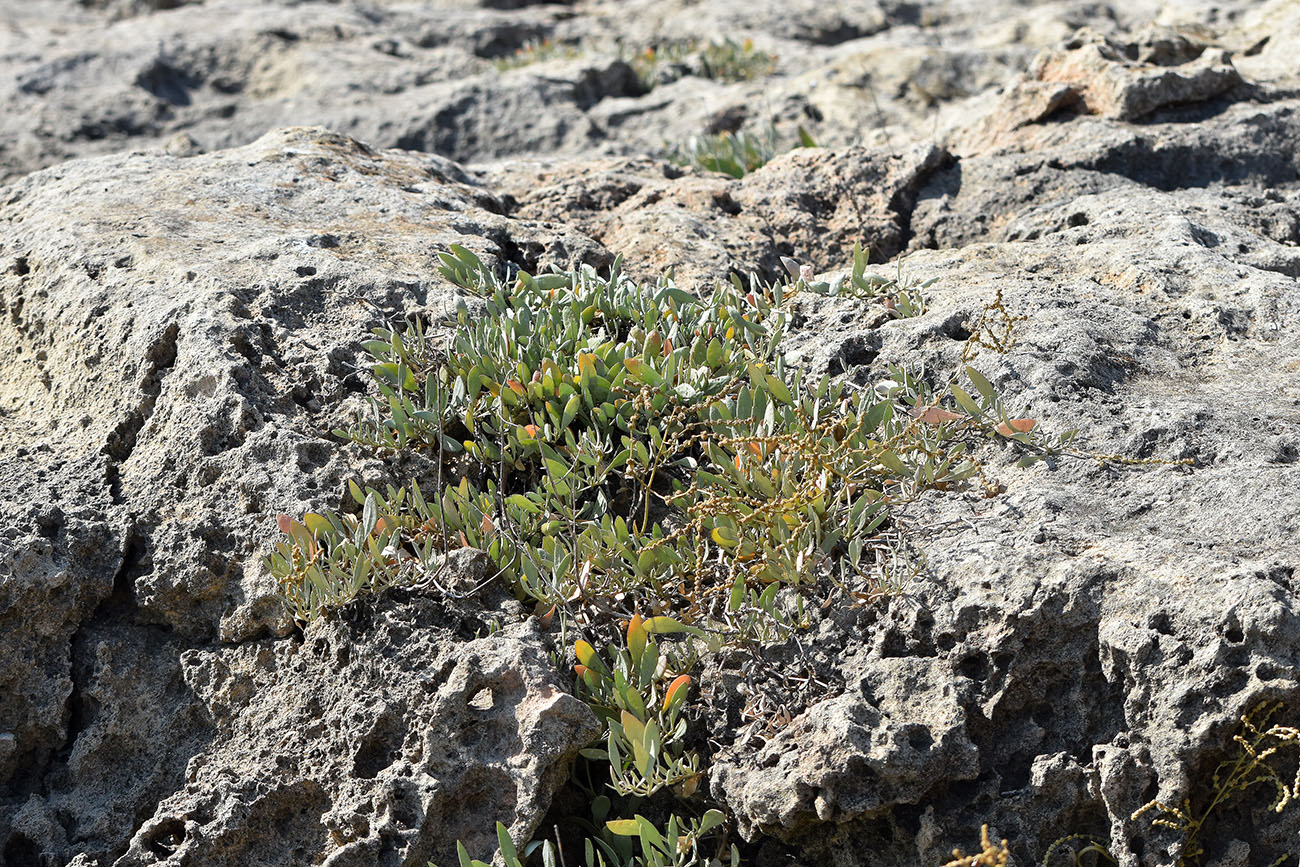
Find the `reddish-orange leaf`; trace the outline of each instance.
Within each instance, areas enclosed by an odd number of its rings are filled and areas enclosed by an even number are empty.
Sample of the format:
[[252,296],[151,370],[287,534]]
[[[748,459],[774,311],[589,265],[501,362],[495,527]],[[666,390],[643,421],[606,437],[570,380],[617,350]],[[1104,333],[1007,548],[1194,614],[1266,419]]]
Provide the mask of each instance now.
[[1011,436],[1017,433],[1027,433],[1036,428],[1037,422],[1035,419],[1025,418],[1019,419],[1012,419],[1009,424],[1004,422],[998,425],[997,432],[1005,436]]
[[585,678],[590,669],[586,666],[581,664],[575,664],[573,667],[576,674],[580,677]]
[[505,383],[512,391],[521,396],[525,396],[525,388],[518,380],[510,379]]
[[523,426],[524,431],[532,438],[536,438],[539,432],[539,427],[531,423]]
[[742,466],[741,459],[739,455],[734,456],[734,463],[737,470],[741,470]]
[[483,517],[481,525],[481,532],[484,534],[488,534],[495,531],[495,527],[489,516],[485,514]]
[[470,547],[466,536],[464,532],[460,530],[459,534],[459,538],[462,547]]
[[939,407],[932,406],[924,409],[918,412],[918,408],[913,410],[913,414],[922,422],[928,424],[937,425],[945,422],[961,420],[967,417],[960,414],[949,411]]
[[[539,613],[539,622],[542,629],[548,629],[553,619],[555,613],[557,609],[557,605],[553,605],[543,613]],[[539,604],[538,609],[540,610],[542,606]]]
[[669,356],[673,350],[673,344],[671,338],[664,338],[662,350],[665,357]]
[[639,664],[648,642],[648,635],[643,625],[643,620],[637,612],[629,623],[627,631],[628,646],[634,666]]
[[292,520],[289,515],[281,513],[277,515],[277,524],[278,528],[282,533],[287,534],[291,533]]
[[747,445],[751,453],[757,457],[761,458],[762,454],[761,446],[755,442],[748,442]]
[[674,697],[677,692],[689,686],[691,679],[688,675],[680,675],[672,682],[666,691],[663,703],[665,707],[671,705]]
[[682,798],[690,798],[698,788],[702,778],[703,774],[697,774],[682,781],[678,786],[678,792]]

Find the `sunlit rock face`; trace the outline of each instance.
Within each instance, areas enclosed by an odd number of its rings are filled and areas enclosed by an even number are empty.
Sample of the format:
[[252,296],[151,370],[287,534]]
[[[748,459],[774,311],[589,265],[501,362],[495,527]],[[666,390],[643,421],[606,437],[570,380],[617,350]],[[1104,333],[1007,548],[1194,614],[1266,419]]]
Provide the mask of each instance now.
[[[369,381],[360,344],[371,329],[414,316],[436,327],[470,297],[439,275],[437,252],[461,243],[496,269],[612,264],[645,279],[669,269],[693,292],[736,274],[773,279],[788,256],[827,276],[846,270],[858,243],[882,273],[930,283],[923,315],[899,320],[855,298],[799,297],[783,349],[790,364],[869,386],[899,364],[944,378],[961,366],[971,323],[997,298],[1017,318],[1012,346],[974,359],[1015,413],[1056,432],[1077,428],[1076,454],[1022,469],[1010,449],[987,446],[988,486],[910,504],[926,566],[901,596],[819,611],[796,643],[705,659],[698,674],[709,754],[702,793],[728,812],[748,864],[904,865],[943,863],[988,825],[1022,863],[1038,863],[1061,836],[1095,838],[1125,867],[1177,861],[1180,833],[1132,814],[1150,800],[1204,799],[1241,716],[1267,699],[1287,704],[1278,721],[1300,722],[1300,645],[1295,570],[1300,558],[1300,93],[1291,49],[1300,33],[1295,3],[853,3],[653,2],[338,4],[334,3],[4,3],[0,42],[0,478],[0,865],[450,865],[458,838],[486,858],[499,820],[522,842],[566,796],[569,768],[600,727],[551,658],[559,639],[501,585],[465,601],[394,592],[304,628],[292,622],[262,561],[276,540],[276,516],[341,507],[349,478],[378,484],[436,477],[428,456],[382,459],[331,434],[363,408]],[[1245,798],[1228,804],[1202,838],[1219,864],[1270,864],[1295,841],[1300,820]],[[778,145],[768,163],[738,179],[666,158],[692,135],[770,131]],[[708,78],[691,56],[670,68],[664,46],[727,37],[775,57],[755,79]],[[527,60],[544,40],[575,49]],[[646,74],[644,48],[658,46],[662,65]],[[801,128],[818,147],[791,149]]]

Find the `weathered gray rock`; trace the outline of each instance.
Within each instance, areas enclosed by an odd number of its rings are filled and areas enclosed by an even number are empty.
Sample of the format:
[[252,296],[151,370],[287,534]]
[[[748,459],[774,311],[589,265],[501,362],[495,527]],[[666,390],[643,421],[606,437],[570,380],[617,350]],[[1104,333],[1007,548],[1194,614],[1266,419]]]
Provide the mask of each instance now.
[[[157,146],[183,133],[202,151],[247,144],[271,129],[293,124],[321,124],[379,146],[426,150],[470,162],[531,154],[645,153],[717,128],[721,118],[761,130],[771,123],[791,142],[800,125],[828,146],[862,143],[894,149],[948,134],[985,108],[993,89],[1086,22],[1106,32],[1156,15],[1163,7],[1152,0],[1117,5],[1101,19],[1088,4],[943,4],[882,2],[771,4],[587,0],[581,4],[465,3],[413,0],[376,5],[312,2],[277,5],[252,0],[51,2],[34,11],[31,5],[11,0],[0,6],[9,27],[0,30],[0,108],[0,178],[13,177],[73,156]],[[661,91],[644,94],[621,57],[672,40],[754,39],[757,48],[776,56],[776,73],[759,81],[726,84],[689,76]],[[548,39],[576,46],[580,57],[499,72],[491,62]],[[1230,44],[1244,52],[1284,18],[1285,10],[1247,22]]]
[[[231,617],[231,594],[242,594],[240,515],[260,513],[285,495],[273,474],[310,477],[293,485],[305,497],[320,496],[317,468],[336,461],[324,447],[322,406],[345,396],[348,354],[325,337],[337,322],[362,323],[375,314],[365,304],[424,301],[429,252],[386,232],[390,268],[352,259],[352,243],[362,244],[366,220],[399,225],[430,206],[440,217],[422,239],[450,230],[449,212],[504,223],[473,205],[493,201],[432,164],[378,162],[344,138],[299,131],[276,135],[241,151],[184,160],[158,153],[108,158],[29,179],[7,191],[4,291],[7,339],[16,350],[5,395],[5,413],[24,423],[17,444],[52,442],[59,457],[103,455],[102,494],[135,519],[137,552],[128,577],[146,616],[190,635],[216,634],[220,620]],[[373,188],[389,203],[347,193],[349,178],[389,178]],[[251,477],[237,455],[254,455],[266,468]],[[400,189],[426,182],[438,191],[428,197]],[[264,626],[225,628],[234,639]],[[349,204],[326,219],[329,198]]]
[[[5,462],[5,489],[17,498],[22,490],[30,499],[5,504],[4,536],[0,536],[0,622],[5,638],[0,647],[0,690],[5,698],[0,710],[0,776],[19,792],[38,791],[41,775],[70,738],[73,658],[84,635],[81,628],[111,594],[122,561],[125,535],[105,508],[107,499],[91,485],[78,486],[75,478],[98,470],[94,461],[45,464],[45,472],[68,473],[72,490],[24,476],[20,462],[44,463],[45,455],[18,455]],[[20,477],[25,484],[11,486]]]
[[795,256],[820,268],[847,261],[856,242],[870,251],[874,261],[884,261],[904,249],[912,237],[907,218],[923,185],[950,160],[945,152],[929,144],[894,153],[880,149],[801,149],[776,157],[769,164],[737,181],[717,174],[685,173],[673,164],[634,160],[610,160],[595,164],[530,165],[511,162],[495,167],[486,178],[511,197],[513,214],[540,220],[562,214],[569,223],[627,257],[630,271],[649,278],[670,268],[685,282],[726,278],[730,272],[759,274],[768,280],[783,272],[779,256]]
[[[644,277],[674,267],[683,286],[752,270],[771,277],[782,254],[833,272],[857,240],[917,281],[935,278],[925,315],[905,321],[855,299],[800,298],[787,350],[798,365],[866,384],[900,363],[942,379],[959,365],[970,322],[999,294],[1019,320],[1011,353],[977,358],[1012,410],[1055,432],[1077,427],[1079,452],[1172,462],[1135,466],[1074,456],[1024,470],[995,446],[984,454],[999,495],[925,496],[907,512],[929,567],[903,597],[820,613],[812,632],[752,659],[708,659],[699,680],[712,701],[710,794],[733,812],[748,864],[933,865],[975,842],[982,823],[1009,840],[1018,863],[1038,863],[1062,834],[1095,836],[1127,867],[1174,863],[1178,834],[1129,817],[1149,799],[1200,798],[1241,714],[1265,699],[1300,707],[1296,566],[1300,559],[1300,130],[1293,2],[795,4],[405,2],[374,5],[132,2],[36,6],[9,0],[0,34],[0,173],[0,415],[0,864],[449,864],[457,837],[485,857],[498,818],[521,840],[535,829],[593,723],[546,658],[547,639],[499,589],[454,611],[435,599],[391,594],[297,633],[259,562],[274,538],[274,516],[339,505],[346,478],[380,482],[429,473],[425,459],[387,465],[328,434],[361,403],[358,344],[368,328],[411,314],[435,323],[460,299],[437,275],[436,251],[461,242],[498,266],[606,265],[617,251]],[[672,38],[748,37],[778,57],[773,77],[730,84],[688,76],[641,94],[626,51]],[[801,125],[833,148],[791,152],[737,182],[657,160],[662,144],[706,131],[771,124],[788,137]],[[1294,842],[1300,821],[1247,800],[1231,804],[1213,827],[1208,862],[1268,865]],[[491,61],[546,37],[581,45],[580,55],[498,72]],[[482,163],[476,168],[383,146],[431,150]]]
[[179,863],[242,864],[253,862],[346,865],[454,863],[456,840],[483,854],[495,846],[494,822],[502,821],[517,839],[525,839],[540,821],[576,753],[600,732],[589,707],[559,687],[535,626],[467,641],[439,624],[447,617],[439,603],[417,598],[403,604],[380,603],[376,612],[353,612],[355,619],[316,623],[305,631],[302,642],[254,642],[235,650],[189,651],[181,658],[185,678],[217,725],[213,743],[187,765],[184,787],[158,805],[158,812],[140,827],[117,866],[146,865],[173,858]]
[[978,153],[1013,142],[1017,131],[1029,125],[1041,123],[1061,113],[1080,113],[1134,121],[1161,109],[1205,102],[1227,94],[1243,85],[1227,51],[1207,45],[1174,30],[1153,28],[1126,40],[1103,36],[1084,27],[1057,49],[1041,52],[1024,75],[1016,80],[978,127],[971,142],[961,149],[966,153]]
[[[1277,221],[1256,213],[1266,198],[1240,189],[1158,191],[1126,181],[1076,199],[1022,205],[1023,218],[988,236],[1006,240],[911,254],[901,264],[915,279],[938,278],[927,315],[874,328],[864,311],[792,339],[792,351],[812,367],[870,382],[892,362],[951,370],[966,334],[956,327],[1001,291],[1009,309],[1028,318],[1016,326],[1020,345],[1004,358],[985,354],[975,365],[993,376],[1016,414],[1037,418],[1051,430],[1079,428],[1081,450],[1194,463],[1194,469],[1103,467],[1088,459],[1062,459],[1055,470],[997,470],[1007,494],[987,501],[936,498],[918,506],[917,523],[944,528],[923,541],[930,574],[880,615],[863,614],[848,631],[859,655],[836,662],[845,693],[810,708],[758,750],[742,748],[718,764],[714,780],[745,826],[787,838],[820,863],[858,865],[864,849],[891,863],[934,863],[956,845],[969,847],[981,822],[1013,841],[1018,860],[1040,858],[1056,838],[1070,832],[1095,835],[1125,864],[1163,864],[1176,837],[1129,815],[1154,796],[1172,803],[1205,785],[1203,769],[1229,753],[1228,737],[1239,716],[1266,698],[1294,702],[1300,691],[1299,607],[1291,583],[1300,553],[1296,415],[1300,401],[1296,238],[1270,236]],[[947,699],[925,699],[922,710],[886,714],[877,682],[902,660],[923,664],[927,676],[902,694],[949,696],[966,712],[951,729],[936,725]],[[1233,810],[1219,821],[1223,842],[1247,841],[1264,860],[1298,830],[1297,820]],[[908,724],[924,725],[933,744],[920,752],[897,734]],[[852,734],[864,715],[882,715],[871,741]],[[1274,212],[1297,213],[1294,192],[1275,196]],[[945,754],[948,743],[969,743],[975,760]],[[888,804],[858,795],[861,790],[901,793]]]
[[5,121],[0,126],[0,171],[11,176],[75,155],[157,145],[181,131],[207,150],[249,143],[273,127],[320,123],[380,145],[435,151],[461,159],[483,159],[521,152],[577,151],[602,136],[583,113],[602,98],[633,93],[640,87],[629,68],[608,53],[585,61],[498,73],[489,61],[549,35],[559,14],[556,7],[516,12],[406,4],[386,9],[312,3],[309,11],[240,0],[222,0],[129,18],[106,26],[92,21],[69,32],[46,25],[46,32],[7,34],[3,61],[13,81],[0,95]]
[[751,837],[758,831],[783,835],[802,826],[835,823],[884,811],[894,804],[918,802],[930,792],[936,779],[955,782],[974,779],[978,772],[978,752],[968,737],[957,693],[947,686],[945,673],[930,672],[934,660],[906,658],[875,666],[861,684],[862,694],[849,693],[818,703],[747,759],[762,770],[749,774],[724,760],[719,762],[713,778],[723,797],[736,811],[742,833]]
[[[339,505],[346,478],[398,479],[420,470],[419,460],[393,475],[372,457],[339,448],[329,432],[347,417],[365,383],[356,373],[357,338],[392,314],[445,315],[457,300],[436,274],[436,251],[455,241],[528,267],[607,253],[588,238],[500,217],[500,201],[442,158],[376,152],[344,136],[291,128],[239,149],[189,158],[148,151],[81,161],[31,176],[4,190],[0,336],[10,355],[0,379],[0,420],[7,448],[0,469],[0,618],[1,736],[0,848],[60,861],[80,852],[110,863],[162,799],[180,787],[186,763],[210,738],[210,715],[183,676],[182,653],[288,632],[290,625],[259,560],[268,550],[275,514]],[[521,830],[546,807],[544,785],[538,802],[508,823]],[[444,820],[430,802],[419,829]],[[418,703],[390,683],[394,701]],[[327,786],[313,796],[333,800],[337,791]]]
[[1285,0],[1270,0],[1245,10],[1238,24],[1223,34],[1223,40],[1236,54],[1234,63],[1247,81],[1272,91],[1294,94],[1300,79],[1290,54],[1290,49],[1295,43],[1296,34],[1300,32],[1300,10]]

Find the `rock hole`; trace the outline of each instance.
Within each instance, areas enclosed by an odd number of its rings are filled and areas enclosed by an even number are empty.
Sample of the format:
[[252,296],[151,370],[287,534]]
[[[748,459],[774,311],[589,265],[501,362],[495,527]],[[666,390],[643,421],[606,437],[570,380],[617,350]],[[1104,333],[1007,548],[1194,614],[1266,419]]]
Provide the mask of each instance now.
[[40,853],[35,843],[22,834],[15,834],[7,842],[3,851],[4,863],[10,867],[40,867]]
[[[237,94],[243,91],[245,86],[244,82],[236,78],[224,76],[218,76],[209,82],[210,87],[218,93],[229,95]],[[233,115],[234,106],[223,106],[223,112],[228,108]]]
[[317,269],[311,266],[300,266],[295,269],[295,273],[301,277],[307,277],[316,275]]
[[967,341],[971,336],[971,332],[967,326],[965,314],[958,314],[957,316],[951,317],[939,326],[939,332],[946,337],[958,341]]
[[867,336],[854,336],[845,341],[841,348],[839,355],[848,366],[864,366],[872,364],[878,356],[881,346],[881,340],[877,334],[873,333]]
[[252,344],[249,335],[241,331],[236,331],[231,336],[230,340],[232,347],[242,356],[255,366],[260,366],[262,354]]
[[201,80],[188,71],[159,58],[154,60],[147,69],[138,75],[134,83],[159,99],[177,106],[187,106],[191,104],[190,92],[201,84]]
[[1243,643],[1245,639],[1244,634],[1240,627],[1234,624],[1228,627],[1225,632],[1225,637],[1228,642],[1235,645]]
[[1089,225],[1089,220],[1087,215],[1081,212],[1077,212],[1067,217],[1067,225],[1071,227],[1079,227]]
[[381,772],[393,764],[400,756],[406,732],[399,717],[387,713],[379,719],[369,734],[363,740],[354,759],[354,774],[361,779],[374,779]]
[[720,210],[731,216],[735,216],[741,213],[742,209],[740,205],[735,201],[727,191],[722,191],[714,194],[713,198],[715,206]]
[[1247,57],[1259,55],[1270,40],[1271,37],[1266,35],[1257,42],[1246,49],[1242,54]]
[[1004,796],[1023,790],[1028,787],[1030,781],[1032,769],[1032,763],[1030,758],[1026,756],[1015,756],[1008,764],[1001,776],[1000,786]]
[[174,817],[162,821],[151,830],[147,839],[144,844],[145,848],[162,858],[168,857],[174,853],[184,841],[186,836],[184,824],[180,819]]
[[1171,636],[1174,634],[1168,614],[1162,610],[1151,615],[1148,619],[1148,628],[1152,629],[1160,634]]
[[958,671],[964,676],[975,681],[983,681],[987,676],[987,665],[983,656],[979,654],[975,654],[962,659],[958,664]]
[[1230,669],[1220,682],[1213,685],[1210,690],[1211,695],[1221,699],[1226,699],[1238,695],[1243,692],[1249,683],[1250,675],[1243,669],[1247,664],[1244,651],[1225,654],[1222,658],[1223,665]]
[[918,751],[927,751],[933,746],[934,741],[929,729],[922,725],[914,725],[909,727],[907,734],[907,739],[909,746]]
[[11,272],[18,276],[25,276],[30,273],[29,260],[24,256],[17,256],[11,267]]

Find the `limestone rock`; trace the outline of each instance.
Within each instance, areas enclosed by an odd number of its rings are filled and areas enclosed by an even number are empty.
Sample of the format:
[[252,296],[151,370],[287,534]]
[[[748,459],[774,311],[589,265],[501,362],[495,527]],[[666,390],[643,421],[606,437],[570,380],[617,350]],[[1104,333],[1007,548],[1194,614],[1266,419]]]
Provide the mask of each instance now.
[[1070,87],[1084,112],[1122,120],[1136,120],[1161,107],[1206,101],[1237,85],[1241,80],[1225,51],[1196,44],[1177,33],[1151,32],[1123,45],[1084,30],[1066,43],[1063,51],[1040,55],[1031,66],[1029,75],[1046,85],[1063,84]]
[[817,704],[740,764],[731,764],[724,754],[715,765],[712,781],[719,792],[736,811],[742,833],[750,837],[759,831],[784,837],[848,819],[886,813],[894,804],[920,801],[931,789],[936,778],[953,782],[974,779],[978,772],[977,750],[968,738],[957,694],[932,672],[930,660],[896,659],[872,669],[853,692]]
[[845,261],[856,242],[869,249],[875,261],[883,261],[903,250],[911,238],[908,218],[920,189],[949,160],[946,153],[930,144],[895,154],[881,149],[800,149],[773,159],[769,164],[739,180],[693,172],[687,175],[671,164],[615,159],[593,165],[570,163],[532,167],[507,162],[487,176],[514,200],[513,214],[540,220],[558,213],[609,248],[624,252],[630,271],[650,278],[672,267],[682,281],[725,279],[729,273],[757,273],[767,280],[784,271],[778,257],[791,255],[820,269]]
[[1020,127],[1041,123],[1061,112],[1074,112],[1121,120],[1138,120],[1160,109],[1210,101],[1243,84],[1228,51],[1200,43],[1174,30],[1153,28],[1126,40],[1104,36],[1084,27],[1057,49],[1041,52],[980,125],[972,143],[964,152],[975,153],[1006,143]]
[[94,21],[55,28],[48,23],[6,35],[4,63],[14,82],[2,95],[4,121],[0,123],[0,177],[20,174],[73,155],[158,145],[182,131],[207,151],[249,143],[271,129],[294,124],[322,124],[381,146],[431,150],[461,159],[483,159],[526,151],[574,151],[601,137],[584,112],[603,97],[631,94],[639,86],[629,68],[610,54],[579,62],[499,74],[489,61],[551,34],[558,7],[513,12],[462,8],[362,8],[320,3],[306,15],[293,6],[270,6],[248,0],[215,0],[104,24]]
[[[829,646],[825,666],[844,694],[811,707],[763,745],[719,765],[714,779],[746,827],[785,836],[819,863],[854,865],[863,849],[889,863],[931,862],[970,840],[982,822],[1014,841],[1018,858],[1040,857],[1065,830],[1107,840],[1122,865],[1159,863],[1154,847],[1175,841],[1130,814],[1153,796],[1172,801],[1204,784],[1197,771],[1230,754],[1229,736],[1240,716],[1268,697],[1292,702],[1300,692],[1297,600],[1290,587],[1298,558],[1297,377],[1296,241],[1285,222],[1298,211],[1293,189],[1269,192],[1262,177],[1254,186],[1165,190],[1113,180],[1078,198],[1022,200],[1019,219],[959,247],[911,254],[901,266],[916,279],[937,278],[926,315],[876,326],[848,300],[809,302],[845,314],[791,338],[791,350],[815,373],[832,372],[870,383],[896,363],[952,370],[968,324],[997,291],[1020,316],[1018,345],[1007,356],[983,355],[973,363],[997,382],[1014,414],[1037,418],[1054,430],[1076,428],[1087,452],[1193,462],[1194,469],[1166,466],[1111,470],[1085,459],[1062,459],[1053,470],[998,470],[1007,494],[985,501],[935,497],[919,505],[914,520],[939,529],[923,544],[929,573],[882,613],[868,611],[821,635],[852,634],[843,652]],[[893,671],[901,659],[925,661],[921,683],[890,694],[953,695],[966,712],[947,733],[948,742],[970,742],[974,765],[949,765],[928,714],[944,705],[935,699],[900,718],[927,725],[936,745],[925,759],[949,767],[923,795],[913,794],[918,760],[904,748],[880,764],[851,726],[875,709],[879,692],[861,690],[862,680]],[[1222,821],[1270,852],[1298,829],[1294,817],[1256,818],[1234,807]],[[867,799],[848,812],[841,792],[857,778],[822,755],[860,755],[878,776],[871,792],[901,792],[888,805]],[[1069,182],[1088,183],[1088,171],[1061,170]]]
[[[339,450],[330,431],[347,417],[365,383],[356,373],[357,340],[391,314],[446,316],[458,300],[436,273],[435,252],[461,240],[494,262],[514,261],[529,268],[608,253],[586,237],[502,218],[499,201],[455,164],[436,157],[377,152],[347,137],[312,129],[288,129],[243,148],[184,158],[157,151],[89,159],[35,174],[4,190],[0,336],[11,355],[0,373],[0,426],[7,446],[0,467],[0,662],[0,768],[2,849],[57,861],[81,852],[110,862],[124,851],[129,834],[182,782],[186,764],[211,737],[212,716],[184,678],[183,653],[288,632],[291,627],[260,562],[272,541],[275,513],[340,506],[347,478],[402,481],[422,465],[388,468],[364,453]],[[295,797],[332,799],[334,790],[306,779]],[[521,794],[519,815],[535,819],[544,802],[529,807]],[[528,819],[509,821],[522,835]]]
[[[617,252],[640,277],[672,268],[687,289],[738,271],[771,278],[786,254],[832,276],[861,241],[881,273],[928,281],[926,313],[906,320],[856,298],[799,298],[785,347],[792,364],[868,386],[902,364],[941,383],[969,360],[994,382],[1009,411],[1056,433],[1077,428],[1076,453],[1022,470],[1009,446],[985,447],[987,487],[925,495],[905,509],[925,566],[903,594],[815,611],[812,629],[784,644],[705,659],[696,684],[714,760],[703,789],[733,814],[746,863],[893,867],[943,863],[987,822],[1020,863],[1038,863],[1062,834],[1091,836],[1124,867],[1163,867],[1178,860],[1178,834],[1131,815],[1149,799],[1201,798],[1242,714],[1266,700],[1284,703],[1279,722],[1300,724],[1300,293],[1300,94],[1292,51],[1299,19],[1291,0],[1154,2],[751,4],[407,0],[381,4],[216,0],[193,4],[0,0],[0,350],[0,864],[451,864],[455,838],[488,857],[496,818],[521,841],[536,830],[594,724],[548,659],[548,637],[501,586],[461,604],[397,591],[360,602],[302,631],[289,622],[261,561],[275,537],[275,515],[340,505],[347,478],[379,484],[432,477],[427,457],[383,461],[329,433],[364,404],[359,342],[369,329],[416,315],[435,331],[466,297],[438,276],[436,252],[460,242],[500,269],[610,263]],[[730,83],[688,75],[644,93],[629,52],[673,39],[748,36],[777,59],[771,78]],[[739,181],[663,161],[664,145],[706,131],[765,128],[789,137],[802,125],[825,147],[785,153]],[[1294,845],[1300,820],[1244,798],[1221,808],[1205,863],[1267,865]],[[971,329],[997,297],[1015,319],[1011,350],[969,358]],[[579,53],[501,71],[492,62],[548,38]]]
[[439,627],[440,605],[417,597],[403,604],[380,604],[375,612],[355,612],[355,620],[313,623],[300,643],[256,642],[234,650],[189,651],[181,658],[186,680],[217,724],[213,741],[188,763],[184,783],[135,834],[118,867],[153,864],[162,858],[230,865],[262,861],[343,865],[455,863],[457,839],[477,853],[494,849],[494,822],[502,821],[517,839],[525,839],[540,821],[576,753],[600,732],[590,708],[559,687],[536,633],[499,634],[473,640],[456,639]]

